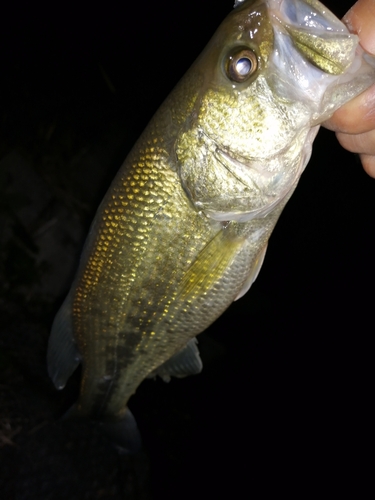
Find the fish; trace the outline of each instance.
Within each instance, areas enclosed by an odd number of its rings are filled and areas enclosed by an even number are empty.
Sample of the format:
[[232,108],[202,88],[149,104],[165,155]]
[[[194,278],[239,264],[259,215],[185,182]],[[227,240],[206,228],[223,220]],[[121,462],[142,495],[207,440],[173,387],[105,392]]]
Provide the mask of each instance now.
[[68,415],[97,422],[126,452],[135,453],[141,448],[141,441],[136,422],[128,406],[128,401],[144,379],[159,376],[164,380],[201,373],[202,367],[196,337],[217,319],[233,302],[244,295],[258,276],[272,231],[311,156],[312,145],[320,125],[338,108],[375,82],[375,63],[359,46],[359,40],[319,0],[236,0],[234,8],[219,27],[201,54],[157,111],[125,160],[98,209],[87,238],[73,284],[53,323],[47,353],[48,372],[57,389],[62,389],[81,362],[82,375],[79,399]]

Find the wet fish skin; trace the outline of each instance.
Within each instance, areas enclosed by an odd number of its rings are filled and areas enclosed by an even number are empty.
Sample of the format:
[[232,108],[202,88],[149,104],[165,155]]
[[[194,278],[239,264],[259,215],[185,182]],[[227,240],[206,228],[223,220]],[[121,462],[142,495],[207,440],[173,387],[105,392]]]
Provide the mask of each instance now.
[[[61,389],[79,362],[83,363],[81,393],[74,412],[78,416],[117,421],[128,414],[127,402],[144,378],[159,372],[165,377],[176,372],[173,364],[163,371],[159,368],[188,345],[187,359],[195,361],[195,368],[186,369],[186,374],[199,370],[198,354],[189,342],[212,323],[229,305],[251,285],[261,266],[269,237],[307,162],[318,127],[335,109],[368,86],[374,78],[372,70],[361,64],[361,54],[354,56],[358,40],[316,1],[247,0],[239,3],[219,28],[202,54],[157,112],[125,161],[99,208],[86,243],[77,275],[67,298],[54,322],[48,353],[49,372],[57,387]],[[244,47],[255,53],[256,72],[243,82],[229,80],[227,68],[236,53]],[[314,11],[314,18],[333,27],[330,33],[318,26],[303,26],[306,13]]]

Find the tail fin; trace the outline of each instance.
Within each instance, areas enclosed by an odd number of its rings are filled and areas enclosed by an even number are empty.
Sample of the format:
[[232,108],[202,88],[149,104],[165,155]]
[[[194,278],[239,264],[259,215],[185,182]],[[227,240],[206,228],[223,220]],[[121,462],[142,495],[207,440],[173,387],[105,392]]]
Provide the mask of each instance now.
[[99,428],[118,450],[122,454],[131,455],[140,452],[142,448],[142,439],[135,419],[131,411],[127,408],[125,415],[121,420],[109,422],[110,421],[99,422],[101,421],[95,421]]
[[84,424],[90,423],[98,429],[112,444],[116,448],[120,454],[127,455],[133,455],[139,453],[142,449],[142,440],[135,418],[131,412],[127,407],[124,417],[119,420],[108,420],[88,419],[79,415],[77,411],[77,406],[73,405],[61,418],[63,420],[70,419],[79,421]]

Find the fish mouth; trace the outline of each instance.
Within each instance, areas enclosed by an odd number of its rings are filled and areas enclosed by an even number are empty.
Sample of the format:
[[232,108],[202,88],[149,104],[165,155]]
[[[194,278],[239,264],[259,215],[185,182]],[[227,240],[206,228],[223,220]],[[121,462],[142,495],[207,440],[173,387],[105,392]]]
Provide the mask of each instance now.
[[[272,64],[278,69],[284,71],[286,80],[292,89],[287,93],[296,98],[296,94],[315,103],[320,100],[327,88],[337,77],[346,73],[353,63],[355,51],[358,44],[358,37],[350,33],[344,24],[317,0],[267,0],[268,10],[274,33],[274,51],[272,57]],[[314,89],[313,93],[309,92],[310,87]]]
[[373,70],[364,63],[363,50],[359,44],[359,37],[348,30],[347,26],[318,0],[264,0],[273,30],[273,51],[269,60],[269,83],[280,97],[305,102],[313,112],[311,122],[314,125],[321,123],[331,116],[336,109],[371,85],[373,81]]

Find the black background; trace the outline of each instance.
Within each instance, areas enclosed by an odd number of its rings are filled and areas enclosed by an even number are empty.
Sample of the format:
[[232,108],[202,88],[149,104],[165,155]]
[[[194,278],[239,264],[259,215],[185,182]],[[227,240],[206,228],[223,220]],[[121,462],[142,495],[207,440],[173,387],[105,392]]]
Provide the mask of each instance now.
[[[333,133],[322,129],[316,140],[312,159],[271,237],[263,269],[249,293],[237,302],[201,336],[200,346],[204,365],[202,375],[165,384],[151,381],[144,382],[130,404],[143,436],[149,472],[139,474],[149,486],[133,497],[169,498],[257,496],[258,487],[275,487],[284,492],[298,492],[303,497],[326,481],[330,489],[363,483],[367,476],[366,461],[361,458],[369,440],[372,391],[374,246],[375,181],[365,174],[357,157],[340,148]],[[84,234],[110,181],[124,157],[159,105],[191,64],[232,6],[231,0],[146,1],[138,2],[107,2],[96,5],[88,3],[20,4],[2,11],[1,53],[4,57],[1,69],[1,158],[16,150],[47,183],[52,194],[63,204],[70,194],[74,201],[67,206],[79,215]],[[59,493],[51,450],[48,444],[48,429],[71,396],[56,395],[46,376],[43,358],[50,324],[71,278],[40,305],[27,294],[28,282],[24,283],[20,273],[9,273],[10,256],[3,248],[3,324],[0,365],[3,388],[11,390],[23,416],[20,430],[0,452],[5,479],[4,490],[9,498],[123,498],[100,486],[82,491],[81,476],[64,478],[68,493]],[[80,170],[79,158],[99,149],[101,156],[97,166]],[[340,18],[352,3],[332,0],[325,2]],[[43,409],[25,404],[24,384],[30,400],[43,401]],[[30,351],[19,354],[17,335],[21,336]],[[92,450],[88,444],[82,457],[89,469]],[[43,481],[28,483],[27,474],[37,477],[43,467]],[[76,259],[83,241],[77,238]],[[42,422],[42,430],[28,434]],[[28,468],[36,452],[32,472]],[[36,345],[39,355],[32,355]]]

